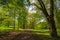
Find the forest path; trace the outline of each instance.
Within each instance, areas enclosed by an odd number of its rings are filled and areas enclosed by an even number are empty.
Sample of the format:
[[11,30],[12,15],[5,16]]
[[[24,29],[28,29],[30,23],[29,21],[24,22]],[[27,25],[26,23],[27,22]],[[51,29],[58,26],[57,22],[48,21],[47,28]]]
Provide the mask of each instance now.
[[[10,31],[10,32],[6,32],[3,36],[2,35],[0,36],[0,40],[45,40],[45,39],[43,39],[43,36],[38,33],[34,32],[30,30],[20,30],[20,31],[12,32]],[[45,37],[44,38],[45,38]]]

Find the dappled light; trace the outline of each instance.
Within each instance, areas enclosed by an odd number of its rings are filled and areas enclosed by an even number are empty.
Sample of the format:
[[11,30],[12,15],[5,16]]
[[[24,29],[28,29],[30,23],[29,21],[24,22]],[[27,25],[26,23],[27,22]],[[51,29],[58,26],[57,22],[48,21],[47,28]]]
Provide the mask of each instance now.
[[0,0],[0,40],[60,40],[60,30],[59,32],[60,28],[60,1],[58,0]]

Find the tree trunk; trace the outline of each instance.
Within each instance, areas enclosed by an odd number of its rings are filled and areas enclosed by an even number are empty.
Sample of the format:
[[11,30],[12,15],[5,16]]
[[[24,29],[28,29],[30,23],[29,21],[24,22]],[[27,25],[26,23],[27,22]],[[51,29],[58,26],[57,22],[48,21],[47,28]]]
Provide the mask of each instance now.
[[55,23],[54,18],[50,16],[48,16],[47,20],[50,32],[50,35],[53,37],[57,37],[57,33]]
[[18,20],[18,29],[17,27],[18,31],[20,27],[19,18]]
[[54,15],[54,0],[50,0],[50,14],[48,13],[44,3],[42,0],[38,0],[39,3],[41,7],[39,8],[41,8],[43,13],[45,16],[47,20],[50,32],[51,36],[53,37],[57,37],[57,33],[55,24]]
[[25,24],[24,22],[22,26],[23,28],[24,30],[25,28]]
[[7,27],[9,27],[9,23],[10,23],[7,19]]
[[15,30],[15,19],[14,21],[14,25],[13,29]]

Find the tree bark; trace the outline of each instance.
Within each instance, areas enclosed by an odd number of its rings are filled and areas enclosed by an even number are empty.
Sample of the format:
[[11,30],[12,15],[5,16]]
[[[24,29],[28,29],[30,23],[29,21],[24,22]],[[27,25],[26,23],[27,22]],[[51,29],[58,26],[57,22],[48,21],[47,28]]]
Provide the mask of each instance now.
[[23,25],[23,29],[25,29],[25,23],[23,23],[22,27]]
[[55,23],[54,18],[50,16],[48,16],[47,20],[49,29],[50,31],[50,35],[53,37],[57,37],[57,33]]
[[57,33],[55,24],[54,15],[54,0],[50,0],[50,15],[48,19],[47,19],[49,27],[50,33],[52,37],[57,37]]
[[52,0],[50,0],[50,15],[47,11],[45,5],[42,0],[38,0],[38,1],[40,5],[42,10],[41,10],[45,16],[47,20],[49,29],[50,31],[50,35],[53,37],[57,37],[57,33],[55,24],[54,15],[54,1]]

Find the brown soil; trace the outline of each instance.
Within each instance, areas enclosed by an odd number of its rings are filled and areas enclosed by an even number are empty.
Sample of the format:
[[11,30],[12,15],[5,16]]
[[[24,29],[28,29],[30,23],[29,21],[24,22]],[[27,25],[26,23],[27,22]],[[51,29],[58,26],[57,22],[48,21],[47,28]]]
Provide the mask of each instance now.
[[0,40],[43,40],[39,38],[41,37],[37,34],[35,33],[31,33],[33,32],[26,30],[22,30],[24,31],[13,32],[9,31],[11,32],[6,32],[5,34],[0,36]]

